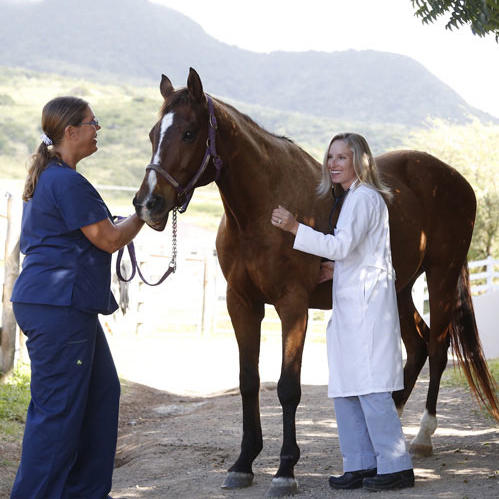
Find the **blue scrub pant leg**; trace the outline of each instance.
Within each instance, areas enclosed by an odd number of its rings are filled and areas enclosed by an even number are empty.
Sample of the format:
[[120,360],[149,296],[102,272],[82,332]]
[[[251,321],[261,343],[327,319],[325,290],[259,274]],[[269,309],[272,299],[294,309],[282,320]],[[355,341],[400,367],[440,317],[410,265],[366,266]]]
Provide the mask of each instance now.
[[382,392],[350,397],[335,398],[334,402],[344,468],[344,472],[373,468],[377,468],[378,474],[392,473],[412,468],[412,461],[406,449],[405,438],[403,434],[401,424],[390,392]]
[[[88,392],[99,376],[109,399],[109,406],[114,407],[113,412],[116,416],[119,402],[119,384],[109,351],[102,348],[103,334],[96,315],[84,313],[69,307],[58,307],[14,303],[14,311],[19,325],[28,337],[27,346],[31,362],[31,400],[27,416],[21,461],[11,495],[14,499],[57,499],[69,497],[85,497],[91,499],[102,499],[108,495],[113,465],[108,462],[114,459],[117,420],[112,422],[105,416],[101,423],[110,425],[94,435],[85,421],[95,421],[95,407],[87,402],[103,398]],[[89,482],[78,484],[78,488],[85,491],[74,495],[66,488],[73,475],[77,477],[81,469],[93,468],[92,459],[99,460],[102,453],[107,461],[102,472],[97,472],[89,478],[90,473],[85,474]],[[85,448],[93,448],[95,453],[90,460],[85,455]],[[105,406],[99,409],[106,413],[109,407]]]
[[63,495],[64,498],[105,498],[112,488],[112,477],[117,439],[120,385],[110,350],[100,323],[98,321],[93,366],[88,393],[87,404],[80,434],[77,458],[70,472]]

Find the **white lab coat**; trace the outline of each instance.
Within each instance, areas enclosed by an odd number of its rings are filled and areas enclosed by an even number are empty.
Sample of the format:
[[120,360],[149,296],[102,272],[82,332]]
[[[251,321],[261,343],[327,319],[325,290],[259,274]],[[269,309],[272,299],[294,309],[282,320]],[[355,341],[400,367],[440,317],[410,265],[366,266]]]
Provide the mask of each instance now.
[[333,312],[327,328],[327,343],[329,370],[329,397],[343,397],[361,395],[378,392],[392,392],[403,388],[403,376],[400,327],[395,288],[395,274],[392,266],[388,211],[382,196],[375,190],[356,181],[347,194],[333,235],[325,235],[303,224],[299,225],[294,244],[295,249],[330,259],[335,261],[333,284]]

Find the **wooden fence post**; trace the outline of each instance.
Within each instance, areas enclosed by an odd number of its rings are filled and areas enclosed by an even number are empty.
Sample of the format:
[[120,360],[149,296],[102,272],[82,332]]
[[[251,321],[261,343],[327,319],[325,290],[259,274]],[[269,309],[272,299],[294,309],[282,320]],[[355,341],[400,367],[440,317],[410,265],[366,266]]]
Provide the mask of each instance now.
[[12,199],[11,193],[7,193],[7,226],[5,242],[5,252],[4,261],[5,268],[2,301],[2,326],[0,332],[0,377],[11,371],[14,365],[16,342],[16,333],[17,327],[10,298],[15,281],[19,273],[20,250],[18,232],[13,228]]

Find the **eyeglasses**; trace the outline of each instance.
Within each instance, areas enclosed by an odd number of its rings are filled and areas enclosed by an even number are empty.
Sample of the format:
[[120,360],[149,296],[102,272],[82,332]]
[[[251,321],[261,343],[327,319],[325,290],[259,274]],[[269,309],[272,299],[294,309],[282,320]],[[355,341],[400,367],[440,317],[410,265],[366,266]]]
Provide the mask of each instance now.
[[98,119],[95,118],[90,121],[86,122],[83,122],[78,125],[79,126],[86,125],[99,126],[99,123]]

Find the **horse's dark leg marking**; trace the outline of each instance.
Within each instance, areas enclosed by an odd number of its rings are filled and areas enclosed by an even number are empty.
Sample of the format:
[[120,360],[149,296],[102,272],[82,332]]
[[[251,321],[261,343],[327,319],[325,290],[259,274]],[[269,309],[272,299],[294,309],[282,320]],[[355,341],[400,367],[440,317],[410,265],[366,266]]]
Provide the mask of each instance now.
[[283,443],[280,454],[280,466],[273,480],[271,488],[267,494],[271,496],[279,496],[296,493],[297,489],[297,484],[294,478],[294,468],[300,457],[300,450],[296,440],[296,426],[295,422],[296,412],[301,396],[300,376],[304,343],[308,317],[308,300],[305,294],[296,289],[280,301],[276,306],[282,325],[282,360],[281,373],[278,385],[278,395],[283,411]]
[[403,339],[407,354],[407,359],[404,368],[404,389],[393,393],[393,397],[400,415],[412,391],[418,376],[428,356],[427,345],[430,330],[418,312],[414,305],[412,298],[412,289],[413,281],[407,287],[398,293],[398,307],[400,319],[402,339]]
[[[252,475],[252,463],[263,447],[263,443],[260,416],[259,397],[260,380],[258,369],[258,364],[260,348],[260,332],[261,322],[264,316],[264,304],[249,301],[229,286],[227,293],[227,305],[238,343],[240,368],[240,390],[242,399],[243,417],[243,433],[240,456],[228,471],[238,473]],[[242,484],[236,479],[225,483],[226,488],[236,488],[251,485],[244,479]]]

